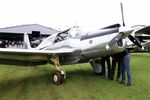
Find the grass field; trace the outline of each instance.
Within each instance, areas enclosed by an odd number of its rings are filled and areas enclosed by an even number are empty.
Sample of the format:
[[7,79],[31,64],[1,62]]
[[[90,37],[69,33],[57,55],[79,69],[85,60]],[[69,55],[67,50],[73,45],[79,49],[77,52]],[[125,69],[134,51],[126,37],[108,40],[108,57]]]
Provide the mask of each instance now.
[[52,84],[50,80],[51,76],[51,73],[54,69],[54,67],[47,65],[36,67],[20,67],[14,66],[0,65],[0,100],[150,100],[150,54],[132,54],[131,57],[132,61],[131,62],[131,66],[133,85],[130,87],[125,86],[117,83],[115,80],[111,81],[105,78],[106,77],[96,76],[94,75],[91,66],[88,64],[83,64],[67,66],[63,66],[66,71],[67,75],[67,80],[64,84],[57,86]]

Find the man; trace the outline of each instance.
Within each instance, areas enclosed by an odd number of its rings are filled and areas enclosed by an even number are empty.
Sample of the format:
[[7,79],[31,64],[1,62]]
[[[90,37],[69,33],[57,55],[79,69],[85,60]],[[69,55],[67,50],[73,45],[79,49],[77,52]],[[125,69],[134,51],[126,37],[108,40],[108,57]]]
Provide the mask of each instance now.
[[1,45],[0,43],[0,48],[6,48],[7,42],[6,44],[6,40],[2,40]]
[[131,84],[131,77],[130,64],[130,55],[127,49],[126,49],[122,52],[121,53],[122,57],[121,58],[120,65],[122,69],[122,81],[121,79],[120,84],[125,84],[126,73],[127,75],[127,86],[130,86]]
[[114,78],[115,70],[118,62],[118,68],[117,75],[117,79],[115,80],[119,81],[121,74],[121,68],[120,64],[121,54],[119,53],[112,56],[112,67],[111,71],[110,80],[113,80]]
[[[123,52],[116,54],[112,56],[112,63],[111,78],[109,79],[113,80],[114,75],[116,67],[117,61],[118,63],[118,68],[117,77],[117,81],[121,84],[125,84],[125,79],[126,73],[128,78],[127,86],[130,86],[131,84],[131,78],[130,63],[130,55],[127,49],[126,48]],[[122,73],[122,79],[120,82],[119,79],[121,75]]]
[[[102,74],[103,76],[106,75],[110,80],[111,76],[111,69],[110,58],[111,57],[107,56],[103,58],[102,58],[100,62],[102,66]],[[105,62],[107,62],[107,68],[105,68]],[[107,74],[106,69],[108,69],[108,73]]]

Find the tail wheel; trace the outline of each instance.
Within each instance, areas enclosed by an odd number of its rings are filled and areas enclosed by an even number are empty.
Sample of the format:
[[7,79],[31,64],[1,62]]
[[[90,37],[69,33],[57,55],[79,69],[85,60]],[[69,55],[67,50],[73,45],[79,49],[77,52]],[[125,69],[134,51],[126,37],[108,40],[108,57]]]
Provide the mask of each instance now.
[[65,79],[65,75],[64,71],[60,70],[56,70],[53,72],[52,79],[53,83],[57,85],[62,84],[63,83]]

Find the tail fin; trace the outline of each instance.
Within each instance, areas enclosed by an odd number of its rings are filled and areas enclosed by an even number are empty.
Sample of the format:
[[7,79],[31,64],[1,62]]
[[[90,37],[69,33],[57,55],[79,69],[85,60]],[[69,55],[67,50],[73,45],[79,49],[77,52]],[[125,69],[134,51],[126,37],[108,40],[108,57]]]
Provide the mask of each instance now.
[[31,49],[31,47],[28,34],[26,33],[24,33],[24,48],[27,49]]

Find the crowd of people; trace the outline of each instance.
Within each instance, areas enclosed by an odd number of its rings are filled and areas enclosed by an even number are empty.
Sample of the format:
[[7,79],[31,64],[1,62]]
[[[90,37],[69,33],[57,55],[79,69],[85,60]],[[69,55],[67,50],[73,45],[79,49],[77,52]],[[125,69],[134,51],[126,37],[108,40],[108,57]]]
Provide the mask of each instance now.
[[23,48],[23,41],[14,41],[4,40],[0,40],[0,48]]
[[[125,50],[119,53],[112,56],[111,55],[112,59],[112,65],[110,62],[110,56],[107,56],[102,59],[100,63],[101,63],[102,67],[102,70],[101,75],[104,76],[106,75],[106,71],[107,73],[107,77],[111,80],[113,80],[115,75],[115,70],[117,69],[116,81],[120,84],[126,84],[127,86],[131,86],[132,82],[131,78],[130,63],[130,54],[126,48]],[[105,65],[105,61],[107,63],[107,72],[106,70]],[[126,81],[126,75],[127,77],[127,84]],[[115,67],[118,65],[118,68]]]

